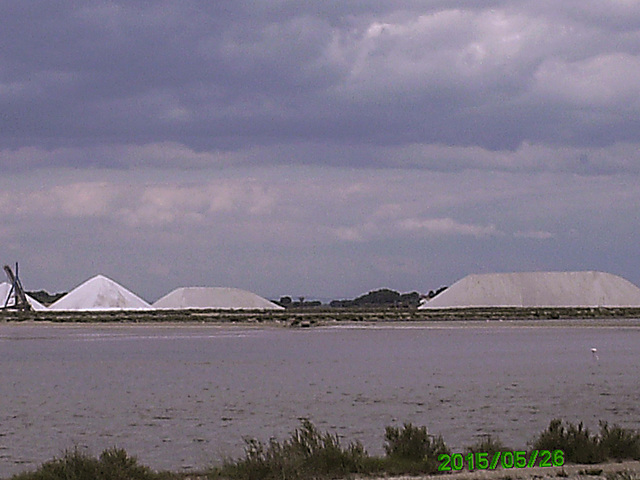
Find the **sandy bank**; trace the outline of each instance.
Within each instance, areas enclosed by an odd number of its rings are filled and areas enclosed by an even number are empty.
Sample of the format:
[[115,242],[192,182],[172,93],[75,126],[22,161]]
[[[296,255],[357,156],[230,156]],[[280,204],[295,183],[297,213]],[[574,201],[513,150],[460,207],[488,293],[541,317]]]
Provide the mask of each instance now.
[[437,480],[483,480],[520,479],[524,480],[531,479],[543,479],[592,480],[599,478],[606,478],[607,474],[618,472],[626,472],[633,475],[629,478],[640,478],[640,461],[627,461],[592,465],[566,465],[562,467],[541,467],[518,469],[501,469],[492,471],[484,470],[472,471],[462,471],[450,474],[416,477],[407,476],[395,477],[382,477],[373,480],[420,480],[424,479]]
[[[479,470],[471,472],[465,470],[450,474],[414,476],[359,477],[354,477],[363,480],[501,480],[505,479],[514,480],[520,479],[525,480],[533,479],[540,480],[550,479],[561,480],[591,480],[604,479],[615,473],[625,473],[627,480],[640,479],[640,461],[626,461],[591,465],[566,465],[562,467],[541,467],[518,469]],[[187,474],[183,480],[207,480],[206,475],[196,474]]]

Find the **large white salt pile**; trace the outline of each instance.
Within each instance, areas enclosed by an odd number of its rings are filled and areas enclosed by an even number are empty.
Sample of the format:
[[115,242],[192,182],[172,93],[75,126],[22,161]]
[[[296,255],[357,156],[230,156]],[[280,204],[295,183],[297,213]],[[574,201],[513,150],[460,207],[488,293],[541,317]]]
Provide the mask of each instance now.
[[155,302],[152,307],[159,309],[218,309],[233,310],[237,309],[256,310],[280,310],[284,308],[275,304],[262,297],[248,291],[235,288],[209,287],[189,287],[187,288],[179,288],[169,293]]
[[497,274],[473,274],[465,277],[420,307],[424,309],[433,308],[485,307],[594,307],[598,306],[609,307],[640,307],[640,288],[623,278],[612,274],[592,271],[583,272],[532,272]]
[[[15,305],[15,298],[9,298],[11,291],[11,284],[4,282],[0,284],[0,307],[4,307],[6,305],[10,307]],[[38,311],[47,310],[47,307],[28,295],[26,295],[27,300],[33,310]],[[9,300],[7,303],[7,299]]]
[[52,304],[48,309],[53,310],[80,311],[90,310],[94,311],[105,310],[131,310],[152,309],[151,305],[136,295],[112,280],[102,275],[97,275],[80,285]]

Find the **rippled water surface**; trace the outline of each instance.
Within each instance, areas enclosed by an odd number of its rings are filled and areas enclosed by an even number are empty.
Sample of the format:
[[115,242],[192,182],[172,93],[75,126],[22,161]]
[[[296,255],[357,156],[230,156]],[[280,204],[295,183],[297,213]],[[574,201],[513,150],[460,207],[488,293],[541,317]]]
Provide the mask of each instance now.
[[[198,326],[0,325],[0,473],[2,477],[32,468],[70,448],[78,447],[97,454],[105,448],[120,446],[154,469],[194,470],[242,453],[243,437],[283,438],[299,424],[299,418],[308,417],[322,429],[337,432],[347,440],[361,440],[370,453],[382,453],[384,426],[406,422],[427,426],[432,433],[440,433],[455,451],[476,441],[481,433],[493,433],[513,448],[523,447],[556,416],[573,421],[583,420],[596,431],[600,419],[632,428],[640,429],[640,328],[516,326],[496,323],[488,325],[410,325],[355,328],[344,327],[304,329]],[[598,359],[590,350],[597,347]]]

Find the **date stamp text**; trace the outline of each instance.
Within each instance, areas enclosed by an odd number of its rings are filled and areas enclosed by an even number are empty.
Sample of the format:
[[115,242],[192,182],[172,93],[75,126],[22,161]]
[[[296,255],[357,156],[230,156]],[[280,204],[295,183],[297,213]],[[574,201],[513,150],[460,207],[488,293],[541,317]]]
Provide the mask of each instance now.
[[477,470],[494,470],[500,467],[507,469],[517,468],[552,467],[563,466],[565,462],[564,457],[564,452],[561,450],[534,450],[529,453],[525,451],[516,451],[496,452],[492,454],[485,452],[477,452],[464,455],[460,453],[448,454],[440,454],[438,458],[439,465],[437,470],[443,472],[459,471],[466,468],[470,471]]

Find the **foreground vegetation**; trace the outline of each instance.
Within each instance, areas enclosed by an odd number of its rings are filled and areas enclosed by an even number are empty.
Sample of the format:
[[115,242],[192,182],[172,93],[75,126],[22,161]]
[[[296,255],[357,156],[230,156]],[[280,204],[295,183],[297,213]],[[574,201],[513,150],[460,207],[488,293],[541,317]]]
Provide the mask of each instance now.
[[604,320],[608,325],[613,323],[637,325],[640,318],[640,308],[519,308],[511,307],[444,309],[421,309],[402,307],[368,307],[342,308],[335,307],[309,308],[292,308],[282,311],[238,310],[163,310],[119,311],[80,311],[76,312],[48,311],[28,312],[0,311],[0,321],[12,322],[33,321],[37,322],[76,323],[187,323],[191,322],[204,323],[248,324],[298,326],[332,325],[350,322],[366,323],[389,322],[476,321],[565,321]]
[[[400,427],[385,427],[384,456],[370,456],[358,441],[343,446],[337,434],[319,431],[309,420],[303,420],[300,427],[293,432],[289,438],[281,442],[275,439],[265,443],[255,439],[245,439],[246,444],[244,456],[235,460],[227,459],[221,464],[194,476],[203,480],[294,480],[359,476],[417,475],[437,473],[438,455],[450,452],[442,437],[430,435],[425,427],[407,423]],[[592,434],[580,423],[576,425],[556,419],[531,442],[531,450],[563,450],[566,461],[571,463],[594,464],[610,460],[640,460],[640,436],[638,432],[601,422],[599,434]],[[96,458],[75,450],[66,453],[60,458],[44,463],[38,470],[15,475],[11,480],[165,480],[193,478],[194,474],[156,472],[139,464],[135,457],[131,457],[123,450],[112,447]],[[483,452],[512,451],[499,440],[489,436],[467,448],[467,452]],[[632,474],[612,475],[610,480],[632,480],[638,477]]]
[[66,452],[62,458],[52,460],[43,464],[37,471],[24,473],[13,476],[11,480],[169,480],[173,478],[179,478],[179,476],[167,473],[163,474],[154,472],[150,468],[138,464],[137,460],[121,449],[114,448],[106,450],[97,458],[88,455],[75,450]]
[[556,419],[551,421],[549,426],[536,440],[533,445],[537,450],[559,449],[564,451],[566,460],[574,463],[589,464],[601,463],[607,460],[623,460],[627,459],[640,460],[640,434],[634,431],[616,426],[611,427],[605,422],[600,422],[600,434],[591,434],[587,428],[581,423],[575,425]]

